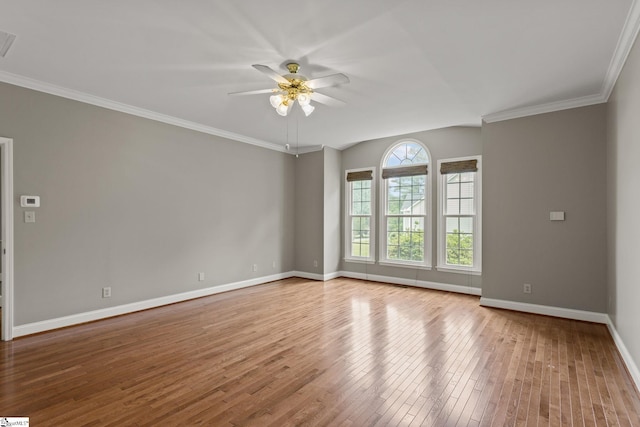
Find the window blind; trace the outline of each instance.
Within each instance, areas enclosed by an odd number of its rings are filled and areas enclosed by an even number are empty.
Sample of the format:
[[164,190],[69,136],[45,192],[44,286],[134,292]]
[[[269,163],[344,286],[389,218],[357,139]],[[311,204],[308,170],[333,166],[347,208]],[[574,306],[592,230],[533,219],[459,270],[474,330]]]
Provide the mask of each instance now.
[[415,165],[402,167],[390,168],[386,168],[382,170],[382,178],[385,179],[397,177],[406,177],[420,175],[426,175],[428,172],[426,163],[422,165]]
[[362,181],[371,180],[373,179],[372,170],[364,170],[366,171],[348,172],[347,174],[347,178],[346,178],[348,182],[357,181]]
[[477,172],[477,160],[472,160],[459,161],[442,163],[441,164],[440,173],[443,174],[464,173],[467,172]]

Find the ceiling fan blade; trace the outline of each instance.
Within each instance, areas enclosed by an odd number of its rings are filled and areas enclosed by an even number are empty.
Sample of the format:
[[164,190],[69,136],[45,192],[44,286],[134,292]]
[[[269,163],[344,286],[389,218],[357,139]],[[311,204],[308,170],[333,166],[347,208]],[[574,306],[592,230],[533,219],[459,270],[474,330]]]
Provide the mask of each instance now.
[[347,104],[345,102],[329,96],[315,92],[314,91],[311,95],[311,99],[315,101],[326,105],[333,106],[343,106]]
[[281,91],[281,90],[277,88],[272,88],[274,89],[265,89],[248,91],[232,92],[227,94],[230,95],[237,96],[240,95],[252,95],[257,94],[272,93],[276,93]]
[[309,80],[305,82],[306,86],[312,89],[316,89],[326,87],[349,83],[350,81],[348,77],[341,73],[336,74]]
[[287,79],[282,76],[266,65],[254,64],[253,67],[259,71],[260,71],[275,81],[282,84],[285,84],[289,85],[290,83]]

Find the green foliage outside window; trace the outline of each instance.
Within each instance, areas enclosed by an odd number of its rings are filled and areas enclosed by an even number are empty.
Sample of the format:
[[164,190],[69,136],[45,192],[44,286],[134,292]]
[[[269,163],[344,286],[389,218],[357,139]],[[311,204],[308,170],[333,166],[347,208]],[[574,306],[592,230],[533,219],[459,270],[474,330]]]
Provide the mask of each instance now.
[[446,237],[447,241],[446,248],[446,257],[447,255],[446,263],[450,265],[473,266],[473,235],[461,233],[457,230],[455,230],[451,233],[447,233]]

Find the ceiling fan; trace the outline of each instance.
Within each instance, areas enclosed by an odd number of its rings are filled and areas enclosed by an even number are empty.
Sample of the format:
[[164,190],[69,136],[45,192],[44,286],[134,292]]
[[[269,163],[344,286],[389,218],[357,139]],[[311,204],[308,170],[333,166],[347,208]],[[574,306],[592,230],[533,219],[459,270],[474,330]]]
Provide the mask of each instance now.
[[314,111],[315,107],[310,103],[312,100],[330,106],[340,106],[345,104],[344,102],[326,95],[319,93],[314,90],[349,83],[349,79],[346,75],[339,73],[313,79],[309,80],[304,76],[297,73],[300,68],[299,64],[293,62],[286,64],[289,74],[281,75],[268,66],[257,64],[251,65],[256,69],[277,82],[277,88],[238,92],[229,93],[229,95],[248,95],[270,93],[274,94],[270,97],[270,102],[280,116],[287,116],[296,100],[307,117]]

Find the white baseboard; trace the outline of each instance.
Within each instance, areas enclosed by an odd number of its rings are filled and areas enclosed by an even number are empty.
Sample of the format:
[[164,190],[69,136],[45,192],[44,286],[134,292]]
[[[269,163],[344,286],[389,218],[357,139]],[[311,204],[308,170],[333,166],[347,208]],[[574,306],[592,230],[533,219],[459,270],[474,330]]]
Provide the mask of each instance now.
[[296,276],[295,272],[286,272],[277,274],[206,288],[122,305],[71,315],[53,319],[14,326],[13,331],[13,337],[18,337],[79,324],[148,309],[224,292],[253,286],[277,280],[280,280]]
[[607,325],[610,332],[614,341],[632,378],[635,384],[637,390],[640,391],[640,370],[625,345],[622,339],[618,333],[613,323],[611,318],[607,316],[608,320]]
[[313,280],[322,281],[327,281],[335,278],[340,277],[340,272],[336,272],[325,274],[320,274],[298,271],[291,272],[292,276],[297,277]]
[[586,311],[557,307],[511,301],[486,298],[482,297],[479,305],[488,307],[499,308],[517,311],[544,315],[583,321],[606,324],[609,322],[608,315],[604,313]]
[[376,275],[360,273],[348,271],[339,271],[336,277],[345,277],[372,281],[411,286],[444,291],[481,296],[481,289],[476,287],[457,285],[447,284],[435,282],[410,279],[406,279],[394,277]]

